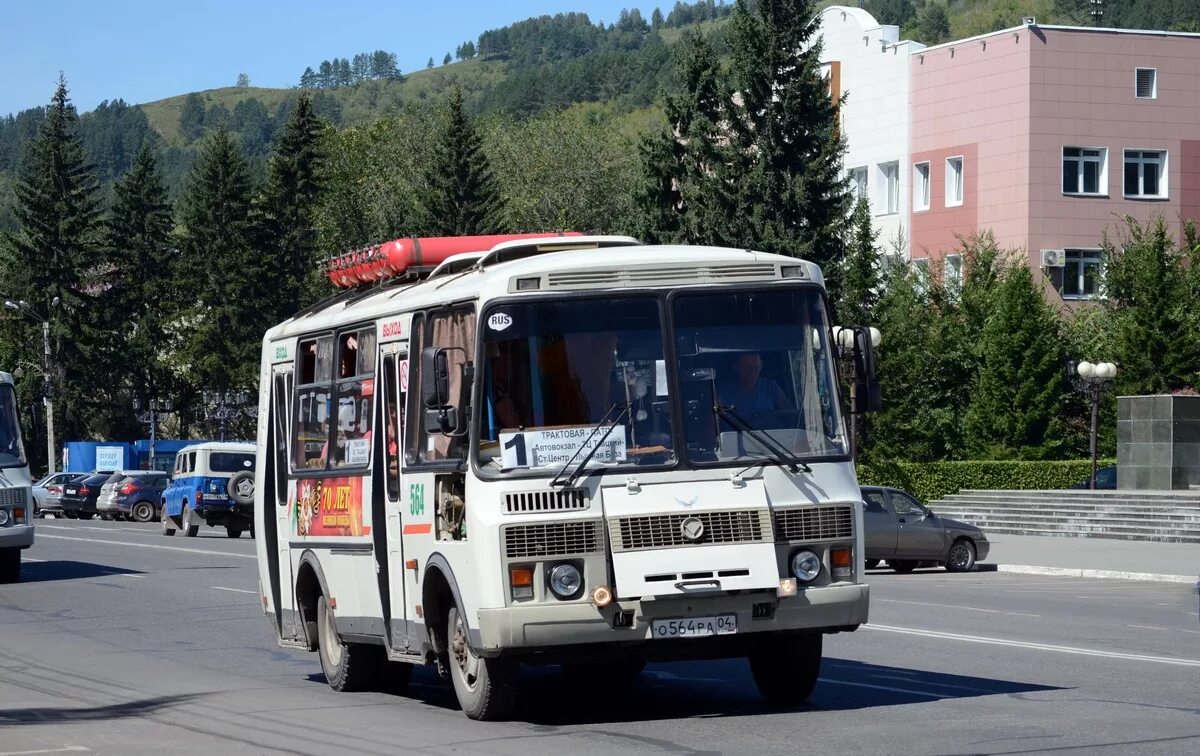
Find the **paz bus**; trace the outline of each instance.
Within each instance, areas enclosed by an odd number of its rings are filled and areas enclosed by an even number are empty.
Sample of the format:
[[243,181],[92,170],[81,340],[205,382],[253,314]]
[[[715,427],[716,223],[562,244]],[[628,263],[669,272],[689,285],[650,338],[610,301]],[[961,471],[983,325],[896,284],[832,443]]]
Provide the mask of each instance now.
[[[328,682],[337,691],[369,688],[384,673],[404,684],[416,664],[436,664],[471,719],[498,719],[512,713],[521,664],[556,664],[584,686],[630,683],[648,661],[745,657],[764,698],[788,706],[806,701],[818,679],[824,634],[852,631],[868,620],[861,503],[843,414],[838,357],[820,268],[806,261],[745,250],[694,246],[644,246],[633,238],[577,236],[406,238],[332,259],[327,274],[343,290],[270,329],[262,342],[254,513],[262,605],[280,644],[315,651]],[[856,327],[841,332],[856,412],[872,410],[878,395],[868,332]]]
[[0,583],[15,583],[20,579],[21,565],[21,550],[31,547],[34,540],[34,529],[29,520],[32,509],[31,488],[32,480],[23,446],[13,380],[9,373],[0,372]]

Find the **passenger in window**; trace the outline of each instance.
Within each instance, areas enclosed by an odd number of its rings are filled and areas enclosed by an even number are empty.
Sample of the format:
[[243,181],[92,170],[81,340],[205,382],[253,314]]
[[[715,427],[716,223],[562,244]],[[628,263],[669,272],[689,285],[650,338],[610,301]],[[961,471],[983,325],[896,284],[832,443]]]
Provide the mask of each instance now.
[[732,367],[733,380],[727,382],[719,391],[721,403],[744,415],[778,411],[790,411],[794,409],[781,386],[773,379],[761,377],[764,362],[758,352],[743,352],[738,355]]

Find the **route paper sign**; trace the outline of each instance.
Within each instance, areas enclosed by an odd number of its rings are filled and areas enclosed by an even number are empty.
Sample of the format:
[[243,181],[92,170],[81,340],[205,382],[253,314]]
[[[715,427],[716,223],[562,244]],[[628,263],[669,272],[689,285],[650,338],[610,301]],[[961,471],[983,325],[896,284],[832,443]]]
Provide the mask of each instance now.
[[96,470],[101,471],[116,471],[124,468],[124,448],[117,446],[101,446],[96,448]]
[[[502,464],[504,468],[540,467],[565,464],[574,457],[578,462],[604,439],[605,431],[594,426],[576,427],[501,433],[499,437],[502,451]],[[619,426],[612,430],[591,459],[608,463],[626,461],[626,442],[624,429]]]

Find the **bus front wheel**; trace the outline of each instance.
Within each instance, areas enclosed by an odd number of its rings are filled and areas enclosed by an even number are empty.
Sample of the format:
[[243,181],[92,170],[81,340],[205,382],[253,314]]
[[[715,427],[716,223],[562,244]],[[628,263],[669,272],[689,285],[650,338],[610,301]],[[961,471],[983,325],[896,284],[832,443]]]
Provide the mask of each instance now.
[[486,658],[478,656],[470,646],[467,625],[456,606],[449,608],[447,624],[448,647],[450,674],[457,698],[465,714],[472,720],[491,721],[504,719],[511,713],[516,699],[519,665],[509,660],[498,658]]
[[793,707],[805,703],[811,695],[819,676],[822,653],[823,636],[817,635],[788,635],[776,636],[758,644],[749,658],[752,675],[761,694],[773,706]]
[[383,662],[383,647],[343,642],[337,632],[334,614],[328,605],[324,595],[317,599],[318,652],[322,669],[331,688],[340,692],[362,691],[370,688],[374,682],[378,671]]

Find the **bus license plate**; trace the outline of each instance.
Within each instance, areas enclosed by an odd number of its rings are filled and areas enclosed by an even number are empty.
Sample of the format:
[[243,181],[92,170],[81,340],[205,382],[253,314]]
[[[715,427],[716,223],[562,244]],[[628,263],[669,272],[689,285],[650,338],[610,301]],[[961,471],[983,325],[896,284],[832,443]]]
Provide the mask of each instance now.
[[673,638],[704,637],[737,633],[737,616],[732,613],[713,616],[659,620],[651,621],[652,638]]

